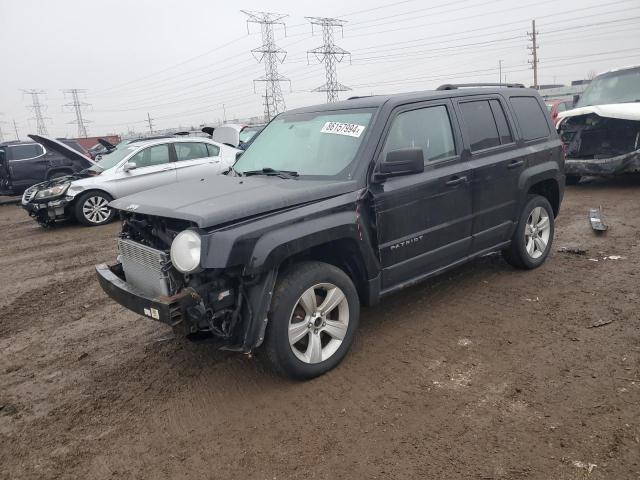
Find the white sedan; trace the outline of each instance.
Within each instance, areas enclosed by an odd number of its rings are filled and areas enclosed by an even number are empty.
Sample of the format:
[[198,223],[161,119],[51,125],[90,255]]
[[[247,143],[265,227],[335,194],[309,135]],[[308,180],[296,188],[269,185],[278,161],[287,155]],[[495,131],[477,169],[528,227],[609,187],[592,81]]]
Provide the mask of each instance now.
[[[115,214],[108,204],[114,199],[149,189],[186,180],[195,179],[225,171],[235,162],[236,155],[240,150],[205,138],[166,137],[150,139],[143,139],[121,142],[116,149],[105,155],[95,164],[79,174],[58,178],[32,186],[23,193],[22,205],[41,225],[48,226],[58,220],[74,218],[84,225],[93,226],[104,224],[112,220]],[[34,135],[38,142],[71,158],[79,154],[55,139]]]

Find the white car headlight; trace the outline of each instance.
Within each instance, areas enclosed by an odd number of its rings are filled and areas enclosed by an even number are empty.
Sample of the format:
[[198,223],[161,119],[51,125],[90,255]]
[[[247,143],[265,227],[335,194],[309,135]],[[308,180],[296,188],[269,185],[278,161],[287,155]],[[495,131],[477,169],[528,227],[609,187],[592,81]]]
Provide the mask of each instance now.
[[47,189],[41,190],[36,194],[36,198],[40,199],[45,198],[58,196],[64,193],[68,188],[70,184],[68,183],[62,183],[64,184],[57,185]]
[[171,246],[170,253],[171,260],[176,269],[183,273],[190,273],[198,269],[200,265],[201,251],[201,238],[194,230],[184,230],[177,235],[174,239]]

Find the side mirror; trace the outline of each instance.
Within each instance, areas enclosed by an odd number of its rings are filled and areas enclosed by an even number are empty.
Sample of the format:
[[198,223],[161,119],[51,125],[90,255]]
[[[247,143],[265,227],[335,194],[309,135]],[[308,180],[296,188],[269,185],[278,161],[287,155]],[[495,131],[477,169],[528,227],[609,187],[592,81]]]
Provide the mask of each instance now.
[[396,176],[419,173],[424,172],[424,156],[421,148],[408,148],[388,152],[385,158],[380,165],[379,170],[375,175],[377,179],[381,179]]
[[578,94],[574,95],[573,96],[573,104],[574,108],[575,106],[578,102],[580,98],[580,95]]
[[137,164],[134,162],[128,162],[124,164],[123,169],[124,172],[128,172],[137,168]]
[[237,153],[236,151],[235,157],[236,161],[241,157],[244,152],[245,151],[238,151]]

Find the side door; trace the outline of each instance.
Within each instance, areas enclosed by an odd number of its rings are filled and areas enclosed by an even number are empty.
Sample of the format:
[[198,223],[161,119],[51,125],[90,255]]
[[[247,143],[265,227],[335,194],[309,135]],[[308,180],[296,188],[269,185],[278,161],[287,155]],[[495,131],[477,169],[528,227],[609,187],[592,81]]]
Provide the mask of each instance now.
[[7,148],[8,166],[11,177],[11,182],[14,187],[27,187],[45,180],[45,174],[48,169],[49,163],[45,149],[39,143],[27,143],[11,145]]
[[141,150],[131,157],[127,162],[129,165],[135,163],[135,168],[128,171],[124,171],[124,165],[119,166],[114,178],[113,191],[116,197],[120,197],[168,184],[172,183],[176,181],[175,159],[175,153],[171,144],[167,143],[149,146]]
[[202,178],[203,176],[217,173],[221,170],[220,155],[220,148],[215,145],[203,142],[176,142],[174,144],[176,155],[176,165],[177,181]]
[[376,218],[379,255],[382,268],[382,289],[387,290],[406,282],[419,279],[465,258],[468,254],[471,243],[471,216],[472,210],[471,181],[471,170],[462,153],[461,137],[453,107],[449,99],[399,107],[393,114],[386,131],[384,144],[378,158],[378,163],[391,151],[407,148],[422,148],[426,169],[421,173],[390,178],[371,186]]
[[478,96],[462,98],[455,101],[459,112],[465,147],[471,151],[470,161],[473,172],[472,181],[473,223],[472,228],[473,236],[472,253],[488,249],[508,240],[518,215],[518,180],[522,172],[526,167],[526,153],[515,145],[512,122],[507,116],[504,98],[497,96]]

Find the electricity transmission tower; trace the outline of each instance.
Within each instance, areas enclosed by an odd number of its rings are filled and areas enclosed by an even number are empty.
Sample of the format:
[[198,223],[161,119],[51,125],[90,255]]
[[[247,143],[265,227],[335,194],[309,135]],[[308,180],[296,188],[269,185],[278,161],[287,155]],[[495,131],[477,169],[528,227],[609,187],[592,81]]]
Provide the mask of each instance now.
[[314,32],[314,25],[322,27],[323,45],[311,50],[307,51],[307,60],[309,54],[313,54],[320,63],[324,63],[325,67],[326,83],[312,91],[319,92],[327,92],[327,103],[338,101],[338,92],[350,90],[350,88],[338,82],[337,77],[336,64],[342,61],[346,55],[351,56],[349,52],[335,45],[334,40],[334,27],[339,27],[342,32],[345,21],[333,18],[319,17],[306,17],[310,22],[312,26],[312,36]]
[[62,105],[68,107],[73,107],[76,115],[76,120],[67,123],[73,123],[77,124],[79,137],[87,137],[86,123],[90,123],[90,120],[84,119],[82,111],[82,107],[88,106],[89,104],[79,100],[79,93],[83,93],[87,90],[75,89],[70,89],[68,90],[63,90],[63,93],[67,94],[67,93],[71,94],[72,98],[72,102]]
[[147,114],[147,118],[149,129],[149,133],[152,134],[153,134],[153,123],[151,118],[149,112]]
[[257,12],[241,10],[244,14],[248,16],[247,23],[247,30],[249,33],[249,24],[254,23],[259,24],[261,28],[262,40],[262,45],[250,51],[259,62],[263,62],[265,66],[265,75],[253,81],[255,90],[255,82],[265,82],[264,106],[265,118],[267,122],[276,115],[286,109],[285,102],[282,92],[280,82],[290,82],[290,80],[278,73],[278,63],[283,63],[286,57],[286,51],[278,47],[275,42],[274,31],[274,25],[279,24],[285,28],[285,37],[286,35],[286,27],[282,19],[288,15],[265,12]]
[[529,62],[531,65],[533,70],[534,88],[538,88],[538,65],[539,61],[537,53],[539,47],[537,43],[537,36],[539,32],[536,29],[535,20],[532,20],[532,32],[527,34],[532,44],[528,48],[531,52],[532,58]]
[[46,106],[40,104],[39,95],[43,95],[45,92],[42,90],[36,90],[32,89],[30,90],[23,90],[23,93],[31,95],[32,101],[32,105],[28,106],[34,111],[34,117],[31,118],[36,120],[36,124],[37,130],[38,135],[48,135],[47,128],[46,129],[45,119],[50,119],[43,116],[43,111],[46,110]]

